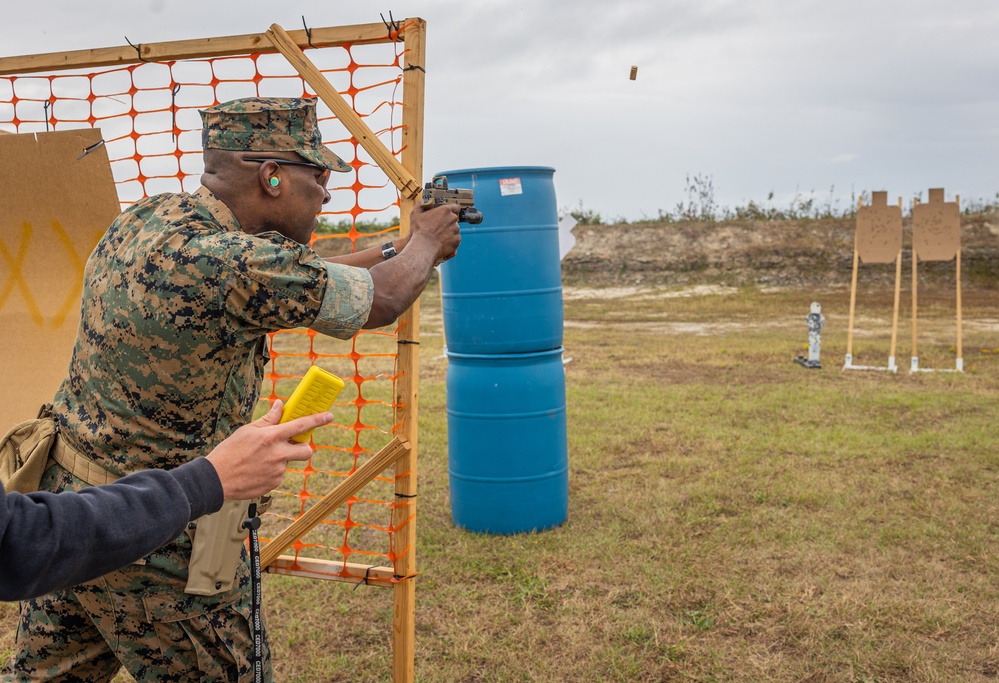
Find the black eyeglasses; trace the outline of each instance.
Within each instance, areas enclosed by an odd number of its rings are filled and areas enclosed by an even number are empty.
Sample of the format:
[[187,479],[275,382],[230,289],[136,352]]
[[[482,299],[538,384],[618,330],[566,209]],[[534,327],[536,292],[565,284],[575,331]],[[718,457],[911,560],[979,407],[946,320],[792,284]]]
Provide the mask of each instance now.
[[278,165],[297,166],[302,166],[311,168],[320,172],[320,177],[328,177],[330,170],[326,168],[313,163],[271,158],[245,158],[242,160],[249,162],[262,163],[270,161]]

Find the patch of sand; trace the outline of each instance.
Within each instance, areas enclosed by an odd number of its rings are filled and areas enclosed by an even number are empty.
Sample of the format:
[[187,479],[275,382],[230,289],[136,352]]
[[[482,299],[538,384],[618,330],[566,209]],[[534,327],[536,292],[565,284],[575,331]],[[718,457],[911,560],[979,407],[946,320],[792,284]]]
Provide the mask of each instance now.
[[721,285],[697,285],[676,290],[633,286],[591,288],[569,287],[563,288],[563,299],[568,300],[599,299],[611,299],[628,298],[645,300],[654,299],[684,298],[698,296],[721,295],[730,295],[737,292],[738,288]]

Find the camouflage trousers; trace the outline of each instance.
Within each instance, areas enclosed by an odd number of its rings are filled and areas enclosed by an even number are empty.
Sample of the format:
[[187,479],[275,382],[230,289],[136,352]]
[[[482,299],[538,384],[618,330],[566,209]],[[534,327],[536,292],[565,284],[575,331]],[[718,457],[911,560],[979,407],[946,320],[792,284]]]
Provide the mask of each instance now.
[[[213,596],[200,596],[183,593],[191,544],[186,534],[146,557],[143,564],[135,564],[66,590],[22,602],[14,653],[0,675],[0,682],[43,681],[66,683],[98,683],[112,680],[123,665],[136,681],[197,682],[252,682],[253,640],[251,630],[251,598],[248,561],[240,562],[233,590]],[[266,631],[263,645],[264,681],[273,680]]]
[[[135,577],[131,567],[71,589],[22,603],[15,652],[0,678],[5,683],[17,681],[109,682],[123,665],[136,681],[252,681],[253,642],[250,627],[250,601],[248,591],[235,590],[218,601],[198,596],[177,595]],[[265,644],[267,680],[272,678]]]

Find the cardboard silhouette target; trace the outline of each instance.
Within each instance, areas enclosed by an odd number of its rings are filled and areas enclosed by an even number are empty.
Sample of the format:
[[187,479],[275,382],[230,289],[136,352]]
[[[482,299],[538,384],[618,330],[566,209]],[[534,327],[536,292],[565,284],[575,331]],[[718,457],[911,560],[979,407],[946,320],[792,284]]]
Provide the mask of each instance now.
[[891,206],[887,204],[887,192],[881,191],[871,193],[871,205],[858,207],[856,223],[856,244],[860,260],[864,263],[889,263],[896,260],[901,251],[902,243],[902,215],[901,206]]
[[5,162],[0,168],[0,322],[6,342],[8,389],[0,395],[0,413],[3,432],[16,423],[36,417],[40,405],[51,401],[68,368],[78,326],[85,263],[94,246],[120,210],[108,157],[99,130],[84,129],[53,132],[0,135],[0,156]]
[[929,202],[924,204],[915,202],[912,209],[912,235],[913,249],[921,261],[948,261],[955,258],[960,248],[960,210],[957,202],[945,202],[943,188],[929,189]]
[[910,372],[933,371],[919,366],[917,346],[918,330],[918,283],[917,270],[919,261],[955,261],[956,340],[956,361],[954,370],[941,370],[963,372],[961,277],[961,253],[959,196],[952,202],[945,202],[944,188],[933,188],[928,191],[929,203],[923,204],[914,199],[912,210],[912,348]]
[[[855,244],[851,288],[846,359],[843,369],[898,371],[895,359],[899,313],[902,247],[902,202],[900,197],[897,205],[888,205],[886,191],[871,192],[871,204],[865,207],[859,199],[855,230]],[[887,366],[854,365],[853,360],[853,342],[859,265],[861,261],[866,264],[896,262],[893,312],[890,347]]]

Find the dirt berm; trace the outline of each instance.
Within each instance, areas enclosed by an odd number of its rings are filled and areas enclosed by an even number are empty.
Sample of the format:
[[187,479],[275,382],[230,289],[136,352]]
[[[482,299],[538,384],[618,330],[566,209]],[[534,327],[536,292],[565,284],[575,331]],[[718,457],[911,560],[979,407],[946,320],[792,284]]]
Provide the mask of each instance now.
[[[632,285],[683,285],[695,283],[722,283],[732,285],[794,286],[798,285],[849,286],[852,270],[855,222],[853,218],[736,222],[689,222],[578,226],[572,231],[578,242],[562,262],[563,282],[569,286]],[[999,286],[999,217],[992,215],[962,216],[962,282],[979,286]],[[921,264],[919,271],[923,279],[953,278],[954,266],[952,262]],[[894,265],[865,265],[864,279],[894,281]],[[344,239],[317,241],[315,248],[323,257],[342,252],[350,243]],[[905,272],[909,272],[911,235],[908,218],[903,222],[903,261]],[[360,238],[356,245],[359,250],[377,244],[385,238]]]
[[[733,286],[753,284],[779,286],[849,284],[852,270],[855,219],[784,220],[768,222],[693,222],[582,226],[575,227],[576,244],[563,261],[563,280],[570,285],[726,283]],[[962,281],[979,285],[999,284],[999,220],[994,216],[962,216]],[[920,271],[926,278],[953,276],[954,262],[921,264]],[[903,265],[909,271],[911,235],[908,218],[903,224]],[[890,280],[894,277],[894,264],[888,266],[872,265],[867,268]]]

